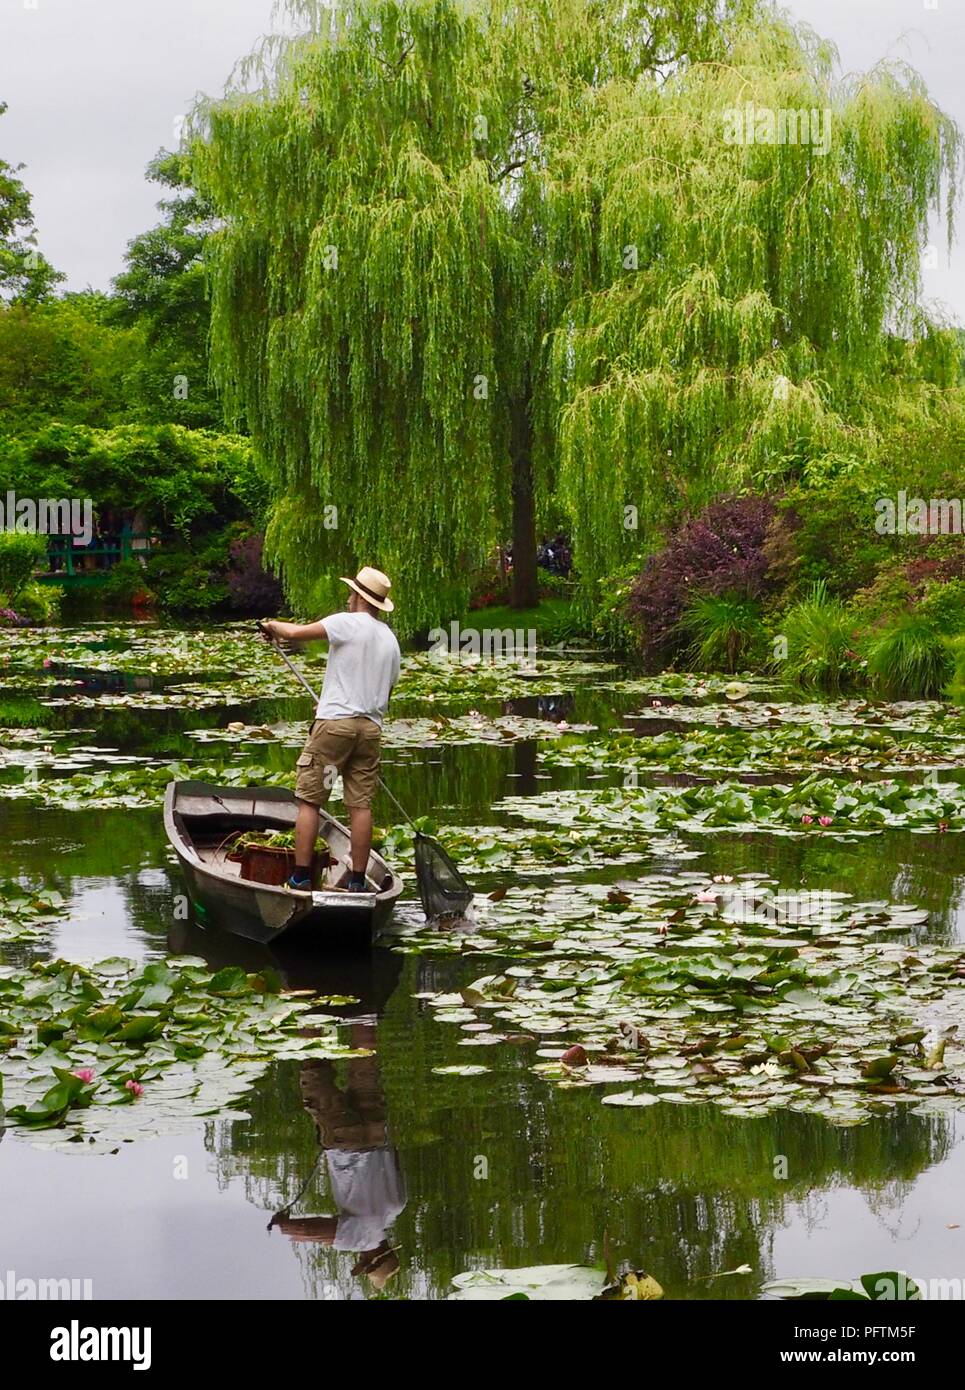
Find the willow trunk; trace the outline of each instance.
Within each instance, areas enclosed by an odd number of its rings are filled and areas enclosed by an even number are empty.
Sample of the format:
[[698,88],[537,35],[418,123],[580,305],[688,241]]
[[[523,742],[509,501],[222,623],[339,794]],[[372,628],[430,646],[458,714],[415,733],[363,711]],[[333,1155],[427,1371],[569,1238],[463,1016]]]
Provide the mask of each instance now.
[[525,391],[511,406],[510,449],[512,472],[512,535],[513,555],[511,608],[526,609],[536,606],[538,599],[536,545],[535,492],[533,470],[533,436],[531,414],[531,394],[528,385]]

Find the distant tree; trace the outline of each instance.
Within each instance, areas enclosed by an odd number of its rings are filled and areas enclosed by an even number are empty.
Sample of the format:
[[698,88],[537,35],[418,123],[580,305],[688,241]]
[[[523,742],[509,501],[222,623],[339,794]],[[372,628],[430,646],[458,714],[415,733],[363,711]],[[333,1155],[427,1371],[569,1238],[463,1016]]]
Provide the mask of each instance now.
[[139,413],[131,397],[127,377],[144,353],[142,330],[115,324],[111,297],[90,291],[32,303],[17,302],[0,306],[0,435],[25,435],[54,420],[106,429],[138,417]]
[[[55,285],[65,279],[64,275],[54,270],[38,250],[30,194],[17,176],[25,165],[11,165],[0,158],[0,299],[32,303],[49,297]],[[7,104],[0,101],[0,117],[7,111]]]
[[212,208],[192,187],[189,159],[183,153],[161,150],[148,166],[147,177],[175,194],[157,203],[164,219],[155,227],[130,240],[125,257],[127,269],[113,279],[117,322],[144,330],[145,351],[130,370],[130,394],[138,400],[138,418],[154,421],[168,420],[193,427],[220,426],[223,416],[209,378],[207,342],[210,318],[203,265],[204,246],[213,226]]

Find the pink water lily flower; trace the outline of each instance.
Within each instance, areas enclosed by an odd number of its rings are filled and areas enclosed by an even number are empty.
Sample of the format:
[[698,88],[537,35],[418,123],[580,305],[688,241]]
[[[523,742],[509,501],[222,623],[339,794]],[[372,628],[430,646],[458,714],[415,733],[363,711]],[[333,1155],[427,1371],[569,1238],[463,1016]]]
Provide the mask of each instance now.
[[125,1089],[131,1092],[135,1098],[139,1097],[143,1094],[144,1088],[142,1084],[132,1079],[128,1079],[125,1083]]
[[819,818],[819,824],[822,826],[830,826],[833,822],[833,817],[825,815],[820,817]]
[[703,890],[697,893],[694,899],[695,902],[716,902],[718,894],[716,892]]
[[814,818],[810,815],[804,814],[801,818],[801,823],[808,825],[813,823]]
[[86,1084],[90,1084],[95,1078],[96,1073],[93,1068],[86,1067],[74,1069],[72,1075],[79,1079]]

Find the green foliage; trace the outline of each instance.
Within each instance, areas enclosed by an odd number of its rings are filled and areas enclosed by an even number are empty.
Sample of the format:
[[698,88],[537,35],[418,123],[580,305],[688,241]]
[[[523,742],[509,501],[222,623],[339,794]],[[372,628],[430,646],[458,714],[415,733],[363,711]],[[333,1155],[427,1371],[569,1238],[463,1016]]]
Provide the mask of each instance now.
[[0,595],[11,604],[15,602],[35,570],[43,566],[46,554],[46,540],[44,536],[12,531],[0,531]]
[[861,672],[855,650],[854,619],[843,602],[830,596],[824,581],[817,581],[805,598],[793,604],[776,623],[777,637],[783,637],[787,645],[787,658],[773,662],[781,674],[805,688],[833,693],[847,687]]
[[137,596],[153,597],[147,583],[145,568],[138,559],[129,558],[121,561],[113,567],[101,592],[102,599],[106,607],[113,609],[128,609]]
[[800,562],[797,572],[799,582],[806,587],[824,579],[833,591],[844,596],[872,583],[879,568],[900,550],[904,538],[880,536],[874,530],[874,503],[879,496],[888,495],[884,481],[869,464],[861,469],[830,476],[817,483],[801,483],[788,490],[781,504],[795,525],[794,539]]
[[950,639],[948,644],[953,662],[953,674],[946,691],[947,697],[959,706],[965,706],[965,635]]
[[946,639],[941,634],[934,620],[929,614],[918,611],[900,615],[886,628],[871,638],[867,662],[868,673],[875,688],[889,697],[918,700],[940,697],[953,674],[954,661]]
[[930,584],[918,608],[922,617],[933,623],[938,633],[947,637],[957,635],[965,631],[965,579],[954,579],[946,583]]
[[177,425],[123,425],[109,431],[52,423],[23,440],[0,441],[0,492],[9,486],[23,496],[77,496],[93,498],[95,512],[106,507],[119,512],[142,513],[148,525],[187,536],[198,523],[215,524],[241,518],[262,492],[262,482],[253,464],[249,440],[236,436],[189,430]]
[[594,593],[583,592],[581,599],[577,600],[580,610],[585,611],[592,635],[607,647],[617,651],[632,652],[639,648],[639,635],[626,616],[626,601],[640,573],[641,560],[633,558],[612,575],[598,582]]
[[724,670],[731,672],[748,667],[761,651],[764,635],[759,603],[746,597],[726,593],[719,595],[694,595],[681,620],[681,628],[692,640],[691,655],[692,669],[702,671]]
[[184,614],[205,614],[227,605],[229,593],[226,575],[228,566],[231,531],[212,534],[201,543],[183,541],[168,545],[151,555],[143,572],[144,586],[155,595],[162,611]]
[[26,435],[54,419],[97,427],[107,427],[129,421],[137,412],[124,382],[141,349],[141,334],[136,328],[119,328],[110,323],[110,302],[105,295],[84,292],[30,306],[20,303],[0,307],[0,435]]
[[115,279],[113,297],[89,291],[54,300],[45,295],[22,295],[10,305],[0,305],[0,411],[3,434],[24,436],[52,419],[104,429],[125,423],[176,423],[189,428],[221,428],[224,418],[208,377],[207,342],[209,319],[202,256],[211,214],[189,184],[189,166],[184,155],[162,152],[149,164],[148,177],[177,192],[177,197],[162,201],[163,223],[129,243],[126,270]]
[[19,616],[37,624],[48,624],[56,622],[59,618],[64,592],[60,586],[28,582],[22,589],[16,599],[16,609]]
[[[899,576],[907,565],[933,559],[938,570],[954,569],[956,558],[960,564],[961,546],[957,538],[878,534],[876,504],[881,497],[896,499],[899,491],[924,498],[957,496],[961,488],[960,440],[965,432],[965,396],[960,389],[940,391],[933,387],[904,391],[897,383],[887,386],[881,399],[870,386],[864,402],[880,416],[852,442],[860,445],[861,453],[823,455],[807,463],[798,481],[788,488],[780,504],[794,522],[798,578],[804,583],[826,578],[831,589],[842,596],[890,582],[885,575]],[[862,607],[885,598],[882,591],[860,597]]]
[[[841,85],[832,79],[833,52],[812,35],[766,19],[734,40],[726,62],[685,68],[666,84],[614,81],[586,101],[583,138],[564,163],[549,159],[550,245],[578,263],[583,297],[570,299],[553,334],[552,378],[560,421],[560,486],[573,518],[575,556],[582,575],[590,581],[617,568],[638,538],[622,528],[623,507],[634,504],[643,536],[743,483],[763,489],[798,483],[810,497],[825,487],[880,459],[883,424],[898,415],[911,428],[940,409],[934,399],[950,384],[948,363],[960,355],[954,335],[926,323],[918,311],[919,249],[945,174],[957,178],[960,142],[953,123],[933,106],[914,74],[885,68]],[[721,120],[750,103],[773,110],[831,110],[832,129],[826,153],[807,145],[726,141]],[[868,582],[883,545],[852,499],[840,505],[856,575],[847,584]],[[924,337],[944,353],[935,377],[926,376],[928,353],[914,351]],[[876,498],[870,470],[857,477],[862,502]],[[914,347],[897,349],[889,334],[900,323]],[[813,506],[803,515],[807,526],[822,524]]]
[[[222,411],[210,383],[207,348],[209,312],[203,263],[204,244],[212,229],[212,210],[191,186],[190,164],[185,154],[161,151],[148,166],[147,177],[175,194],[157,204],[164,215],[161,224],[131,240],[126,255],[127,269],[114,279],[116,321],[137,328],[144,338],[144,349],[132,367],[126,384],[141,404],[143,420],[172,420],[195,429],[222,425]],[[173,393],[174,376],[186,378],[187,395],[182,399]]]

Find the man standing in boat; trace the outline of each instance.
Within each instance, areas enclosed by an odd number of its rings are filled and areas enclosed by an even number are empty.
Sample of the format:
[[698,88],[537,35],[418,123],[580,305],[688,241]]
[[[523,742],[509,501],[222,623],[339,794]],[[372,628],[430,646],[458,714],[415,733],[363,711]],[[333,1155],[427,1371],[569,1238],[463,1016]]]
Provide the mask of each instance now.
[[381,729],[392,689],[399,676],[401,656],[395,635],[379,615],[393,611],[389,577],[372,567],[363,567],[354,579],[342,578],[351,591],[346,610],[310,624],[294,624],[270,619],[261,626],[274,639],[300,641],[325,640],[330,646],[321,695],[305,747],[297,761],[295,847],[296,866],[287,886],[296,892],[312,890],[312,864],[319,827],[320,809],[327,803],[336,771],[342,775],[344,800],[350,816],[352,867],[347,889],[357,892],[367,892],[366,871],[372,840],[372,798],[377,787],[381,750]]

